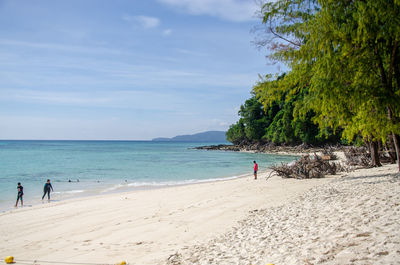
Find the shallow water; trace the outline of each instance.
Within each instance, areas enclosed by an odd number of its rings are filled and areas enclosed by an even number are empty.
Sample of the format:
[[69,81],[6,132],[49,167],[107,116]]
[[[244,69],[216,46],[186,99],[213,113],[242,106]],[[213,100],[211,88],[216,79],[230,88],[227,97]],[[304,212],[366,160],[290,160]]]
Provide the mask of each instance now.
[[293,156],[272,155],[234,152],[197,150],[192,147],[219,143],[162,142],[140,141],[0,141],[0,210],[9,209],[15,202],[17,191],[17,182],[21,182],[24,187],[24,201],[27,206],[40,202],[44,184],[47,179],[51,179],[54,189],[52,196],[56,201],[73,197],[129,190],[200,182],[233,177],[252,172],[253,160],[257,160],[261,171],[271,165],[294,160]]

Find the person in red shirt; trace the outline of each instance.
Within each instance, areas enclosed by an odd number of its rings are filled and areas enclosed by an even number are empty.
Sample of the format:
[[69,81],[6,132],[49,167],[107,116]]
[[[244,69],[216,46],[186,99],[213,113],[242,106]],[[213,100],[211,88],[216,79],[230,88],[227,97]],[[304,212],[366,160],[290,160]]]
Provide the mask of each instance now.
[[255,160],[254,162],[253,160],[254,166],[254,178],[256,181],[257,177],[258,165]]

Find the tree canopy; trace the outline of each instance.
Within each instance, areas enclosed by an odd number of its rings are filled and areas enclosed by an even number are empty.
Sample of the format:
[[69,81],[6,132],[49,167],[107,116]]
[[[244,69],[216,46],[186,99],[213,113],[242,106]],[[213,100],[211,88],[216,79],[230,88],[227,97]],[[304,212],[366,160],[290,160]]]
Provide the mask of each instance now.
[[258,142],[270,142],[278,144],[299,144],[304,143],[317,145],[329,142],[337,142],[339,137],[332,134],[332,131],[326,131],[323,133],[312,121],[314,114],[311,110],[303,117],[294,118],[294,109],[296,102],[302,99],[302,95],[298,94],[287,101],[285,95],[264,108],[263,104],[259,100],[256,96],[250,97],[241,107],[238,113],[240,117],[239,121],[231,126],[227,132],[227,140],[236,144]]
[[313,112],[312,121],[318,124],[322,132],[328,127],[336,131],[343,128],[343,137],[351,142],[358,134],[367,142],[385,141],[391,136],[395,144],[397,157],[399,157],[398,136],[400,132],[400,58],[399,50],[400,24],[400,0],[370,0],[360,1],[338,0],[277,0],[279,1],[264,4],[262,9],[264,25],[269,33],[263,43],[271,50],[270,58],[286,64],[291,70],[282,78],[270,78],[256,85],[253,91],[267,109],[284,96],[287,103],[300,94],[303,99],[295,101],[293,115],[301,119]]

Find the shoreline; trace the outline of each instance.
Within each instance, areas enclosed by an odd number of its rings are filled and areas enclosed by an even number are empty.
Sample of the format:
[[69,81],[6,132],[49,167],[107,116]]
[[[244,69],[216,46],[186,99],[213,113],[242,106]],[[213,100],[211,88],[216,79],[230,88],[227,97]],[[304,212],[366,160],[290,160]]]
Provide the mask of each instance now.
[[[93,198],[94,197],[104,197],[112,195],[121,195],[139,192],[155,190],[159,190],[193,185],[205,184],[209,183],[229,181],[237,179],[244,178],[251,176],[251,174],[249,173],[228,177],[218,178],[199,180],[187,180],[186,184],[184,180],[182,183],[177,183],[171,184],[163,183],[151,185],[147,185],[133,186],[128,185],[121,187],[112,187],[108,189],[104,190],[99,189],[91,190],[85,190],[81,192],[73,192],[77,190],[62,192],[69,194],[74,194],[74,196],[69,197],[61,199],[51,199],[49,203],[45,198],[42,202],[39,198],[35,204],[30,204],[26,205],[24,200],[24,206],[12,207],[8,210],[4,210],[0,209],[0,218],[2,214],[6,214],[9,212],[27,209],[33,209],[42,205],[67,202]],[[52,192],[52,198],[54,198],[54,194],[58,194],[61,192]],[[91,194],[84,195],[80,193],[88,192]],[[262,170],[261,173],[265,171],[271,172],[269,170]],[[113,186],[119,186],[117,184]]]
[[[68,197],[60,199],[53,199],[49,202],[45,199],[42,201],[39,196],[35,203],[25,204],[24,200],[24,207],[18,206],[19,207],[10,206],[6,209],[0,208],[0,218],[4,214],[15,211],[27,209],[33,209],[42,205],[57,203],[67,202],[71,201],[75,201],[88,198],[108,196],[109,195],[122,195],[126,193],[130,193],[153,190],[166,189],[177,187],[179,187],[195,185],[219,182],[229,181],[242,178],[252,178],[253,175],[250,173],[246,173],[227,177],[198,180],[195,179],[184,181],[180,183],[169,184],[163,183],[151,185],[129,186],[129,185],[123,187],[113,188],[109,188],[112,190],[100,191],[100,189],[90,190],[85,190],[81,192],[74,192],[77,190],[67,191],[63,193],[71,194],[71,197]],[[268,176],[272,169],[268,169],[259,170],[259,173]],[[52,192],[52,199],[54,194],[58,194],[57,190],[56,192]],[[90,192],[86,195],[83,195],[84,192]],[[33,201],[29,200],[28,203]]]
[[[263,160],[262,167],[269,167],[268,161],[277,164],[276,160],[294,160],[291,156],[279,158],[276,154],[269,157],[263,154],[258,155],[226,153],[197,151],[190,149],[198,143],[190,143],[166,144],[167,148],[145,144],[137,145],[107,145],[88,143],[90,144],[72,144],[54,143],[46,145],[38,144],[36,140],[32,145],[32,151],[27,152],[27,156],[20,159],[29,162],[16,169],[12,168],[12,163],[20,148],[29,148],[18,141],[18,144],[2,154],[11,153],[5,161],[4,171],[2,175],[4,180],[1,190],[0,212],[12,210],[16,199],[16,183],[21,182],[25,189],[24,202],[27,207],[40,204],[43,191],[43,183],[50,178],[54,188],[52,195],[52,200],[63,200],[75,197],[82,197],[133,190],[161,188],[165,186],[185,185],[193,183],[213,181],[251,172],[253,160]],[[42,152],[50,155],[54,151],[55,156],[44,157],[37,155]],[[152,160],[157,162],[148,167],[148,162]],[[29,159],[30,155],[41,159]],[[142,151],[148,152],[144,157]],[[119,155],[111,155],[115,152]],[[72,180],[70,184],[68,180]]]
[[[193,179],[181,181],[162,182],[155,182],[151,184],[145,183],[141,184],[133,183],[113,184],[113,186],[109,188],[100,188],[88,190],[73,190],[60,192],[56,191],[51,193],[51,197],[54,198],[49,202],[45,199],[41,201],[40,196],[34,199],[35,203],[32,203],[33,199],[26,201],[24,199],[24,206],[13,207],[12,205],[5,208],[0,208],[0,217],[2,213],[6,213],[10,211],[15,211],[20,209],[31,208],[46,204],[66,201],[77,200],[99,196],[105,196],[115,194],[121,194],[142,191],[164,189],[192,185],[198,185],[198,184],[228,181],[240,178],[245,178],[251,175],[250,173],[245,173],[232,176],[218,178],[202,179]],[[71,195],[69,196],[65,196],[62,198],[58,198],[60,193]],[[259,171],[262,173],[265,171],[270,171],[270,169]]]
[[[63,201],[15,210],[0,214],[0,255],[5,256],[12,255],[18,260],[42,260],[76,262],[114,263],[123,260],[129,261],[135,264],[164,264],[169,256],[183,247],[205,242],[217,235],[222,234],[232,228],[252,210],[268,206],[279,205],[291,200],[311,187],[328,182],[330,178],[307,181],[288,180],[275,177],[265,181],[269,171],[265,171],[259,174],[259,179],[255,181],[250,173],[238,179],[150,190],[103,195]],[[21,233],[22,237],[15,237]]]
[[[391,239],[400,236],[400,224],[394,220],[400,219],[400,176],[396,171],[396,165],[386,165],[381,168],[361,169],[319,179],[295,180],[274,176],[267,180],[270,170],[260,172],[258,180],[254,180],[251,173],[234,179],[154,189],[113,193],[67,200],[0,213],[0,253],[3,257],[11,255],[20,260],[43,260],[57,262],[114,264],[123,260],[136,264],[310,264],[318,263],[327,264],[373,264],[393,264],[400,259],[400,243]],[[386,241],[387,246],[381,244],[382,238],[390,238]],[[351,248],[350,254],[342,245]],[[372,254],[365,253],[364,249],[370,250]]]
[[[106,183],[110,180],[103,181],[93,180],[89,182],[84,180],[78,181],[79,184],[84,185],[70,190],[63,190],[59,191],[57,190],[51,193],[52,199],[50,203],[54,202],[84,198],[89,197],[128,192],[132,192],[144,190],[162,189],[171,187],[182,186],[205,183],[216,182],[245,177],[250,173],[241,173],[237,174],[220,177],[213,177],[205,179],[195,179],[163,181],[143,182],[122,182]],[[41,195],[42,191],[39,188],[38,194],[24,199],[24,208],[30,208],[47,203],[47,200],[41,201]],[[14,211],[22,207],[15,208],[14,206],[15,200],[0,202],[0,214],[9,211]],[[271,155],[293,156],[293,160],[297,159],[302,153],[287,152],[275,153],[264,152],[261,154]],[[71,182],[65,181],[61,183],[64,185],[66,184],[71,185],[78,184],[75,180]],[[260,171],[261,173],[265,171],[270,171],[270,165]],[[256,152],[243,150],[242,153],[254,153]],[[58,181],[54,181],[53,185],[61,182]],[[226,150],[218,150],[224,152],[230,152]],[[94,187],[94,185],[99,185],[99,187]]]

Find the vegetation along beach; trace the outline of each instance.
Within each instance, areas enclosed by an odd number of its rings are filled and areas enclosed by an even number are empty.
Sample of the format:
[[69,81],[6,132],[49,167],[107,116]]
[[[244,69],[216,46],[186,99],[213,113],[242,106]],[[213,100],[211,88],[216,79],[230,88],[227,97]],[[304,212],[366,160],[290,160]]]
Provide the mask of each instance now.
[[164,264],[170,265],[203,264],[273,265],[324,264],[400,264],[400,0],[278,0],[274,1],[232,0],[188,1],[183,0],[117,1],[0,0],[0,181],[0,263],[44,265],[49,264],[89,265]]

